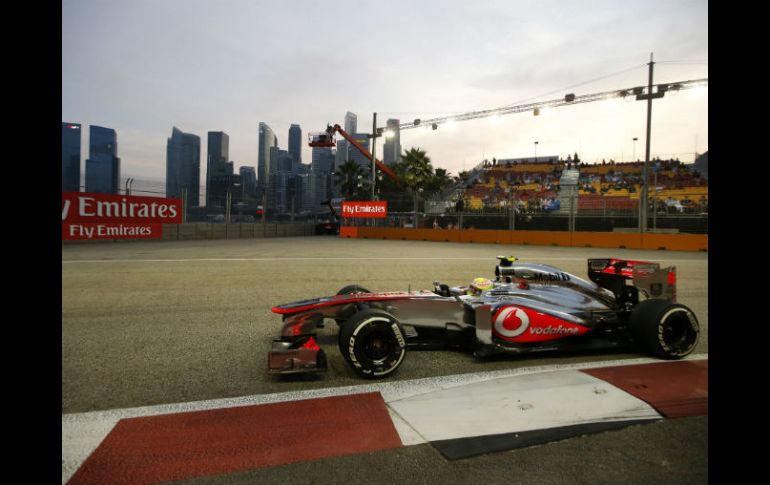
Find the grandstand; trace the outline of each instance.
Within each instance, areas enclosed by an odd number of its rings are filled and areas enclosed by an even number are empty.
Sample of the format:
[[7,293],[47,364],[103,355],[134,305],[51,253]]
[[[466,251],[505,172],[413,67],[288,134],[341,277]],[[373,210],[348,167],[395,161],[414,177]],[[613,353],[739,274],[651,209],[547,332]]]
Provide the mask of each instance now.
[[[480,169],[472,181],[461,193],[466,211],[485,212],[500,212],[513,205],[519,213],[528,214],[550,212],[564,213],[569,210],[566,187],[577,183],[577,212],[585,215],[615,213],[631,214],[638,211],[644,161],[618,163],[612,160],[596,164],[574,163],[570,156],[566,160],[555,157],[542,157],[538,159],[495,160],[481,162]],[[692,165],[686,165],[676,159],[668,160],[655,159],[650,162],[650,183],[654,188],[649,195],[650,204],[661,214],[707,214],[708,200],[708,183]]]
[[521,159],[484,162],[482,171],[464,191],[462,195],[465,201],[465,210],[476,211],[503,211],[512,204],[516,204],[517,210],[526,212],[539,211],[558,196],[560,176],[565,164],[556,157],[541,157],[536,160]]

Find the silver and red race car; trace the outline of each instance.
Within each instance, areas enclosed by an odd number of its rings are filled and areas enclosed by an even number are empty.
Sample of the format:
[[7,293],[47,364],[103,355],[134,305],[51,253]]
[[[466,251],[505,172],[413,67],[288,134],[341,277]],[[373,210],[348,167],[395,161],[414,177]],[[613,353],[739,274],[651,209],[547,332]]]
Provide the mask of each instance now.
[[515,257],[498,257],[493,281],[478,277],[470,286],[449,287],[435,280],[433,291],[417,291],[372,293],[356,284],[342,288],[337,295],[279,305],[271,310],[283,317],[282,336],[274,340],[269,356],[269,372],[279,374],[326,371],[326,356],[315,340],[316,331],[328,319],[335,320],[340,327],[338,342],[342,355],[356,373],[365,378],[382,378],[392,374],[403,362],[407,349],[455,347],[469,349],[479,358],[503,353],[516,354],[539,351],[614,348],[634,346],[664,359],[679,359],[692,352],[698,342],[699,324],[692,310],[676,302],[676,267],[661,268],[658,263],[617,259],[588,259],[588,281],[550,265],[518,262]]

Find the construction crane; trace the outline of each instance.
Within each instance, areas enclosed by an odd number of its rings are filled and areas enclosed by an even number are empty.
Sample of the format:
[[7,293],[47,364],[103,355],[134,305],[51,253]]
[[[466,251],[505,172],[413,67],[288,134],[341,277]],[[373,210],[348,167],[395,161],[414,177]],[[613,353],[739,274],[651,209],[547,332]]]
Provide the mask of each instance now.
[[[537,115],[541,109],[598,101],[615,98],[625,99],[629,96],[635,96],[637,100],[641,100],[640,96],[646,96],[647,86],[639,86],[635,87],[578,96],[572,93],[566,95],[562,98],[545,101],[470,112],[423,120],[417,119],[408,123],[399,124],[399,130],[406,130],[428,125],[434,130],[443,123],[468,120],[493,116],[532,111]],[[709,83],[707,77],[702,79],[656,84],[657,90],[653,97],[661,97],[667,92],[677,92],[681,90],[705,86]]]
[[344,138],[363,154],[367,158],[375,163],[376,167],[387,175],[398,184],[400,184],[400,179],[396,173],[392,171],[389,167],[380,161],[374,158],[368,150],[337,124],[333,126],[328,125],[325,132],[309,133],[309,147],[334,147],[336,144],[334,140],[335,132],[340,134]]

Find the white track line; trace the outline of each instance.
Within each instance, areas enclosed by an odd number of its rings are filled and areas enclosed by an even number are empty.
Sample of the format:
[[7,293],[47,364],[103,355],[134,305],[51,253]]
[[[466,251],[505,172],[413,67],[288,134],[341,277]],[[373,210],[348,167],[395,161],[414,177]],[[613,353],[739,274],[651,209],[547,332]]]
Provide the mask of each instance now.
[[[202,401],[68,414],[62,414],[62,483],[66,482],[97,447],[120,419],[147,416],[281,402],[379,391],[387,404],[420,395],[479,382],[508,377],[563,370],[574,370],[662,362],[653,358],[633,359],[535,366],[511,369],[408,380],[382,382],[340,387],[257,395]],[[425,442],[424,438],[403,420],[389,406],[389,410],[404,445],[411,445]],[[689,355],[685,360],[699,360],[708,359],[708,354]]]

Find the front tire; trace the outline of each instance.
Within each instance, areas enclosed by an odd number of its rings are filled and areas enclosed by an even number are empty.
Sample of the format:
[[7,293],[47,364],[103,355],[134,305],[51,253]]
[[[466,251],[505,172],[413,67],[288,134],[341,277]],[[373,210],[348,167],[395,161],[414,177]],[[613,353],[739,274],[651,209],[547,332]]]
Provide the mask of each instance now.
[[659,357],[666,359],[679,359],[691,353],[697,344],[699,335],[699,324],[692,310],[685,306],[658,299],[641,301],[634,310],[630,318],[629,327],[634,340],[645,350]]
[[[347,295],[363,293],[371,293],[370,290],[356,284],[352,284],[344,287],[339,290],[336,295],[338,296],[343,295]],[[348,318],[338,318],[334,320],[340,328],[344,326]],[[356,308],[346,309],[342,312],[344,316],[348,316],[354,312]]]
[[394,372],[402,364],[406,350],[406,342],[405,337],[397,319],[384,310],[374,309],[365,309],[354,314],[340,330],[339,339],[339,346],[343,356],[347,362],[359,376],[370,379],[377,379],[386,377]]
[[338,291],[336,295],[346,295],[360,293],[370,293],[370,290],[358,285],[354,284],[350,285],[344,287]]

